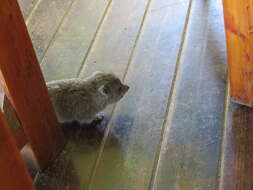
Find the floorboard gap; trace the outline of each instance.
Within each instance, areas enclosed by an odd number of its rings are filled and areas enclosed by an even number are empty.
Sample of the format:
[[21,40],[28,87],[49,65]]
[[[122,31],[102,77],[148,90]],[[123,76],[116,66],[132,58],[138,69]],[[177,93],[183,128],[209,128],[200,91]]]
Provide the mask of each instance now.
[[80,77],[82,71],[84,70],[85,64],[86,61],[93,46],[97,36],[105,19],[110,8],[112,3],[112,0],[110,0],[107,6],[101,19],[99,24],[98,25],[97,29],[90,44],[86,53],[84,57],[81,65],[79,70],[77,74],[77,77]]
[[[129,67],[132,61],[133,56],[140,37],[141,32],[147,16],[148,11],[150,7],[151,1],[153,0],[148,0],[148,2],[142,19],[141,24],[138,31],[130,56],[125,72],[122,80],[124,84],[125,78],[126,78]],[[97,168],[99,164],[99,162],[101,158],[103,151],[106,142],[112,125],[111,124],[111,118],[108,123],[104,137],[102,141],[99,153],[96,161],[94,167],[94,169],[91,176],[88,186],[88,190],[90,190],[92,189],[92,185],[95,177]],[[112,114],[110,115],[113,115],[117,104],[113,106]]]
[[177,78],[178,74],[178,69],[180,65],[180,60],[182,53],[184,45],[186,34],[190,17],[192,5],[193,0],[190,0],[188,6],[187,14],[183,31],[181,39],[181,42],[177,58],[176,63],[175,71],[174,72],[174,76],[172,81],[172,85],[170,91],[168,99],[168,103],[165,114],[165,118],[166,118],[164,121],[161,133],[161,137],[160,144],[158,149],[154,166],[152,173],[152,174],[149,187],[150,190],[154,189],[154,186],[156,182],[157,172],[159,164],[162,147],[164,146],[164,140],[167,133],[165,132],[169,130],[168,124],[170,119],[171,118],[166,116],[170,115],[170,113],[171,107],[174,100],[173,95],[175,91]]
[[47,46],[41,57],[40,63],[42,66],[43,61],[48,50],[55,38],[57,33],[58,33],[59,30],[64,20],[70,11],[73,6],[73,4],[74,4],[76,0],[72,0],[72,1],[68,8],[64,14],[54,33]]

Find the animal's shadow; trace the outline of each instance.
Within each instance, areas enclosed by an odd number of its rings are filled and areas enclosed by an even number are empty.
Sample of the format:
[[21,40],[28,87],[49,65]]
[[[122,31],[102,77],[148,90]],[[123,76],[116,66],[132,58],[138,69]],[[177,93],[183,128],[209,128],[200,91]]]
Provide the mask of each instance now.
[[90,123],[74,121],[70,122],[61,123],[60,125],[68,142],[72,142],[73,143],[83,145],[81,144],[86,144],[91,146],[95,146],[100,144],[103,138],[109,121],[109,117],[105,117],[101,122],[94,122]]
[[[78,145],[79,146],[85,145],[86,146],[91,146],[94,148],[99,148],[100,145],[104,137],[106,132],[110,126],[108,125],[109,123],[110,117],[106,116],[105,117],[101,122],[86,123],[82,122],[82,123],[75,121],[66,123],[62,123],[61,126],[65,135],[65,136],[68,141]],[[120,115],[110,124],[114,126],[112,127],[111,127],[109,135],[107,137],[107,141],[111,146],[115,146],[122,141],[126,141],[128,138],[130,132],[131,134],[131,127],[133,124],[133,119],[125,115],[124,116]]]
[[[67,140],[67,144],[65,148],[59,156],[51,166],[45,170],[41,172],[40,176],[36,182],[36,186],[38,190],[79,190],[81,187],[80,177],[77,170],[79,170],[75,164],[72,156],[76,153],[87,154],[99,150],[101,143],[105,135],[105,133],[108,129],[109,117],[105,117],[101,123],[80,123],[75,121],[73,122],[68,122],[60,124]],[[123,116],[118,116],[116,121],[113,125],[112,130],[107,137],[107,142],[111,146],[118,146],[122,141],[126,141],[131,130],[131,125],[130,127],[128,121],[130,118]]]

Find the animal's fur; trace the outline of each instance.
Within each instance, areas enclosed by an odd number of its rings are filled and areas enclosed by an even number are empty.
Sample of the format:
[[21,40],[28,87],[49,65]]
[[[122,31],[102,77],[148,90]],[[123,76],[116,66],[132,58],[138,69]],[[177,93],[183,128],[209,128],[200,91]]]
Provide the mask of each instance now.
[[52,102],[58,118],[59,122],[74,120],[80,121],[85,120],[93,120],[98,113],[104,109],[108,105],[116,102],[122,98],[129,88],[128,86],[121,83],[121,82],[114,74],[108,73],[97,72],[90,77],[85,79],[77,78],[61,80],[53,81],[47,83],[48,91]]

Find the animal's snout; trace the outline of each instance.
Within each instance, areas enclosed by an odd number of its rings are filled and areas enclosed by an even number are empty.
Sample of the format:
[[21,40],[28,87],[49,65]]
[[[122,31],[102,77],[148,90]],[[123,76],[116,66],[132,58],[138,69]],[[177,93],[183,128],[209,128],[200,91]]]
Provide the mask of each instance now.
[[125,92],[126,91],[128,91],[130,87],[128,85],[124,85]]

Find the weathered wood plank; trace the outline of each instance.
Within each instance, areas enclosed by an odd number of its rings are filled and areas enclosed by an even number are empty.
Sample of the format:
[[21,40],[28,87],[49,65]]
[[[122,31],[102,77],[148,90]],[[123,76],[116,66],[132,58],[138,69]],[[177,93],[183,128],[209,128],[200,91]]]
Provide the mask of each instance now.
[[73,1],[74,0],[42,0],[39,4],[31,17],[27,22],[28,31],[29,31],[39,62],[40,62],[44,55],[55,33],[60,25],[63,18],[65,14],[67,14],[70,7]]
[[0,58],[1,82],[6,94],[17,112],[20,119],[25,130],[26,135],[32,147],[38,161],[39,165],[43,168],[57,155],[64,145],[63,134],[58,126],[57,119],[48,95],[46,86],[30,39],[20,10],[17,1],[2,0],[0,8],[0,23],[5,26],[0,29]]
[[[98,70],[103,71],[111,71],[119,75],[120,78],[122,78],[127,67],[128,61],[131,55],[131,51],[134,45],[136,37],[138,33],[145,10],[147,6],[147,0],[141,0],[127,1],[122,0],[118,1],[112,1],[112,3],[108,10],[108,12],[95,40],[93,45],[86,60],[84,60],[84,67],[80,76],[83,77],[90,75],[93,72]],[[90,177],[93,171],[92,170],[99,152],[99,148],[88,146],[84,149],[90,153],[88,154],[81,152],[74,152],[73,157],[75,166],[77,167],[81,166],[82,170],[87,172],[82,172],[81,180],[81,184],[82,188],[86,189]],[[113,107],[109,107],[105,112],[106,113],[109,118]],[[100,60],[102,61],[95,61]]]
[[81,66],[83,60],[87,53],[101,22],[106,11],[106,7],[110,4],[110,0],[78,0],[74,2],[74,3],[69,13],[64,20],[62,25],[57,33],[53,42],[46,53],[42,63],[42,70],[47,81],[65,78],[69,78],[76,77],[79,70]]
[[141,24],[142,18],[147,4],[147,0],[143,0],[128,2],[120,0],[121,1],[113,1],[109,11],[94,43],[86,60],[84,60],[84,66],[80,75],[82,77],[89,76],[92,72],[96,71],[100,71],[113,72],[122,78],[127,67],[129,58],[131,54],[132,49],[134,45],[138,30]]
[[174,4],[179,4],[185,1],[186,0],[169,0],[171,1],[165,0],[157,0],[153,2],[151,9],[151,11],[155,11],[156,10],[165,8],[169,6],[176,5]]
[[[83,77],[88,75],[95,71],[100,70],[101,66],[105,68],[111,64],[114,64],[110,68],[115,68],[115,72],[120,70],[122,66],[121,77],[122,79],[124,71],[127,66],[130,55],[140,26],[143,15],[147,5],[147,0],[129,1],[119,0],[121,1],[112,1],[112,4],[108,8],[108,12],[94,41],[93,48],[86,53],[90,53],[85,61],[85,67],[81,75]],[[86,128],[87,132],[80,132],[89,136],[89,133],[95,133],[95,137],[87,141],[83,136],[80,141],[78,140],[71,140],[68,145],[66,153],[68,155],[70,162],[73,162],[73,169],[77,174],[79,181],[77,186],[81,189],[86,189],[94,167],[95,162],[99,152],[101,138],[97,139],[97,136],[102,136],[101,128],[96,128],[93,130]],[[112,61],[107,63],[101,62],[97,64],[97,68],[92,65],[93,63],[89,61],[91,54],[93,58],[97,56],[100,57],[100,52],[96,52],[97,47],[102,48],[103,45],[109,46],[112,42],[115,49],[122,49],[117,56],[125,60],[122,65]],[[53,177],[47,177],[52,175],[47,173],[40,178],[39,181],[46,179],[48,184],[53,183],[49,186],[54,188],[61,187],[64,182],[65,184],[67,172],[62,172],[63,169],[57,168],[57,162],[55,167],[53,168]],[[103,48],[109,52],[107,52],[108,59],[114,55],[114,50],[109,51],[108,48]],[[43,189],[43,185],[39,182],[37,186]],[[112,110],[110,106],[107,113],[111,113]],[[55,76],[48,76],[47,80],[51,79]],[[127,36],[124,30],[124,28],[128,29]],[[57,76],[65,77],[65,75],[57,74]],[[56,177],[59,183],[55,184]],[[85,126],[81,128],[85,131]],[[73,179],[71,175],[68,179]],[[76,28],[76,32],[80,29]],[[55,66],[55,74],[57,68]],[[74,128],[72,124],[70,128]],[[66,61],[66,68],[68,63]],[[89,64],[86,64],[88,60]],[[71,72],[67,72],[68,75]],[[78,7],[76,7],[77,11]],[[73,75],[71,74],[67,76]]]
[[104,131],[101,127],[87,125],[83,124],[81,125],[75,122],[73,123],[66,123],[61,126],[64,130],[65,134],[68,139],[68,143],[67,145],[54,163],[47,169],[41,173],[36,181],[36,186],[38,190],[67,190],[71,189],[75,190],[79,190],[87,189],[87,185],[89,177],[93,169],[97,154]]
[[31,178],[28,173],[23,162],[18,149],[17,149],[15,141],[6,122],[2,113],[0,111],[0,137],[1,141],[0,146],[0,153],[1,157],[0,162],[0,189],[9,190],[17,190],[21,189],[30,190],[35,190]]
[[253,189],[253,172],[252,174],[253,163],[253,110],[244,106],[241,106],[231,103],[228,108],[226,124],[225,129],[224,142],[222,160],[222,167],[220,182],[220,190],[249,190]]
[[[126,77],[125,82],[130,86],[130,90],[127,95],[117,106],[109,126],[111,129],[98,163],[95,169],[95,173],[90,185],[90,189],[148,189],[155,161],[156,154],[160,141],[162,128],[166,113],[166,109],[174,72],[181,39],[188,9],[189,1],[185,1],[176,5],[168,6],[162,9],[154,9],[152,5],[156,5],[156,0],[153,0],[151,3],[134,55]],[[167,0],[168,5],[172,0]]]
[[39,0],[18,0],[20,7],[22,11],[23,16],[25,20],[28,18],[34,7],[38,1]]
[[223,0],[224,13],[225,19],[226,30],[227,44],[227,49],[229,69],[231,92],[232,100],[239,103],[250,106],[253,106],[253,74],[253,34],[253,8],[252,1],[248,0],[237,1]]
[[191,190],[196,189],[217,190],[217,176],[219,169],[219,163],[221,135],[223,119],[226,76],[225,42],[221,4],[219,0],[210,1],[194,0],[192,6],[188,27],[185,38],[185,42],[183,47],[170,108],[163,141],[159,158],[157,172],[155,176],[153,189],[165,190],[166,189],[178,189]]

